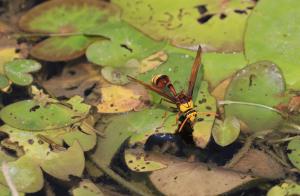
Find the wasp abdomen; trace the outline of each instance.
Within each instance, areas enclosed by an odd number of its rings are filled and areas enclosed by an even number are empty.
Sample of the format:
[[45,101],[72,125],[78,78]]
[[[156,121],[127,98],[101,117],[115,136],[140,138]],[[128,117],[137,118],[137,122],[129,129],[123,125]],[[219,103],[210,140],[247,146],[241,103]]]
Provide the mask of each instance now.
[[165,88],[170,82],[170,80],[168,76],[166,75],[155,75],[152,79],[152,83],[153,85],[158,87],[161,88]]

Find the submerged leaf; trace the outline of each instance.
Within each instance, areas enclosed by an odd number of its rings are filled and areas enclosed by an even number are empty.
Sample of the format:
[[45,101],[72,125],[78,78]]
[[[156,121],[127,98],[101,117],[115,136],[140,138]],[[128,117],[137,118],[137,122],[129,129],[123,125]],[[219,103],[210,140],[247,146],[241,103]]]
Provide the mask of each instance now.
[[195,195],[199,196],[218,195],[224,194],[250,182],[256,179],[249,175],[240,173],[232,171],[219,168],[212,167],[206,164],[196,163],[189,163],[182,160],[171,160],[167,161],[170,162],[168,168],[155,171],[150,174],[150,179],[154,186],[161,192],[165,195]]
[[288,88],[300,89],[299,70],[299,65],[300,57],[297,52],[300,50],[299,39],[300,30],[298,27],[298,22],[300,19],[300,14],[299,10],[300,2],[292,0],[280,0],[275,3],[271,0],[265,0],[259,2],[253,13],[249,18],[245,36],[245,53],[246,57],[251,63],[262,60],[268,60],[277,64],[281,69],[284,75]]
[[[240,103],[233,103],[225,106],[225,117],[234,116],[247,125],[249,131],[257,131],[276,128],[282,121],[282,116],[272,109],[282,102],[284,101],[283,96],[285,89],[285,85],[283,77],[278,67],[273,63],[266,61],[262,61],[249,65],[235,74],[229,85],[225,96],[225,100],[237,102],[246,102],[246,104]],[[247,105],[247,103],[254,104],[261,104],[270,108],[262,107],[255,105]]]
[[209,0],[193,0],[183,3],[179,0],[171,0],[163,2],[159,0],[133,0],[129,2],[120,0],[113,0],[113,2],[123,10],[122,14],[122,18],[146,34],[158,40],[169,40],[175,45],[186,46],[190,46],[202,44],[209,50],[220,51],[238,51],[242,50],[243,34],[246,20],[251,10],[256,4],[252,1],[243,1],[237,0],[231,1]]
[[231,117],[225,118],[224,122],[218,120],[217,122],[216,120],[214,126],[213,124],[212,134],[214,139],[217,144],[224,147],[225,146],[229,145],[235,141],[238,137],[240,132],[240,125],[238,119],[234,117],[230,116]]

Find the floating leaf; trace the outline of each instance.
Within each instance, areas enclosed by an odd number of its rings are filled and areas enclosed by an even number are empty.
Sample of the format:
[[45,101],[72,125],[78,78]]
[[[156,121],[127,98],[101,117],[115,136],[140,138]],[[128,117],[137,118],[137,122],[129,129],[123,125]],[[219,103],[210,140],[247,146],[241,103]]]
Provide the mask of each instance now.
[[236,117],[248,126],[249,131],[256,131],[276,128],[283,119],[280,114],[279,114],[271,109],[283,101],[282,95],[285,91],[285,85],[283,77],[280,71],[276,65],[270,62],[262,61],[249,65],[243,69],[236,73],[227,89],[225,100],[240,102],[244,102],[264,105],[270,108],[240,104],[230,104],[225,107],[225,113],[226,117],[232,116]]
[[203,56],[204,75],[204,79],[209,82],[211,88],[212,88],[216,87],[219,83],[232,75],[240,69],[246,66],[246,62],[243,54],[241,53],[230,54],[212,53],[204,53]]
[[[141,105],[143,100],[142,99],[141,94],[138,94],[136,89],[132,87],[138,88],[138,86],[137,85],[133,86],[130,88],[121,86],[113,85],[112,86],[101,88],[100,92],[102,97],[101,101],[97,106],[98,112],[101,113],[117,113],[131,111],[137,108]],[[145,90],[144,93],[146,93]]]
[[96,27],[107,19],[108,15],[112,15],[118,12],[116,8],[110,4],[104,2],[93,0],[68,0],[61,2],[58,0],[52,0],[54,1],[49,1],[35,7],[24,15],[19,22],[21,28],[26,31],[32,32],[55,33],[67,36],[61,37],[51,37],[34,46],[30,53],[36,58],[49,61],[65,61],[73,59],[83,55],[86,48],[93,42],[102,38],[90,37],[85,36],[85,32]]
[[300,14],[299,10],[300,2],[291,0],[286,1],[284,0],[276,1],[276,3],[271,0],[266,0],[259,2],[253,13],[249,18],[245,36],[245,51],[246,57],[251,63],[262,60],[269,60],[277,64],[281,69],[285,77],[286,82],[289,88],[300,89],[299,70],[299,64],[300,58],[297,52],[300,50],[299,39],[300,30],[298,27],[298,22],[300,18]]
[[77,58],[81,56],[85,53],[86,48],[92,43],[95,41],[99,41],[103,38],[92,38],[82,35],[76,35],[78,36],[60,37],[52,37],[45,40],[37,44],[31,49],[30,54],[35,58],[47,61],[66,61],[71,60]]
[[[24,156],[13,162],[8,162],[9,174],[12,180],[18,191],[29,193],[31,193],[39,191],[43,186],[43,175],[41,169],[28,157]],[[6,184],[6,182],[2,173],[1,172],[0,179],[0,180],[2,184]]]
[[225,118],[224,122],[217,120],[213,126],[212,133],[214,139],[217,144],[224,147],[232,143],[238,138],[240,131],[240,125],[238,119],[234,117],[230,116],[231,117]]
[[33,80],[33,78],[30,74],[31,72],[35,72],[38,71],[41,67],[40,63],[36,62],[38,61],[22,59],[17,59],[19,60],[14,60],[6,63],[4,66],[4,71],[7,76],[13,83],[24,86],[31,84]]
[[216,195],[220,195],[226,193],[244,185],[256,179],[249,175],[240,173],[220,168],[212,167],[208,165],[199,163],[189,163],[182,160],[168,160],[169,164],[168,168],[155,171],[150,174],[150,179],[154,186],[161,192],[165,195],[195,195],[199,196]]
[[117,8],[110,4],[102,1],[90,0],[66,0],[62,2],[59,0],[52,0],[39,5],[35,7],[28,12],[20,18],[19,24],[22,29],[26,31],[32,32],[53,33],[61,33],[84,32],[95,27],[103,22],[108,16],[117,12]]
[[100,189],[92,182],[89,180],[84,180],[80,182],[79,187],[76,188],[72,190],[72,195],[75,196],[104,196],[104,195]]
[[69,176],[71,175],[80,177],[82,174],[84,169],[85,161],[84,155],[82,149],[80,145],[77,141],[75,141],[72,146],[69,147],[66,151],[62,152],[54,152],[50,153],[48,157],[41,163],[41,166],[44,171],[57,178],[64,180],[69,180]]
[[0,111],[0,116],[3,121],[9,125],[13,127],[25,130],[37,131],[41,130],[54,129],[66,127],[85,118],[86,115],[89,110],[89,106],[84,104],[84,111],[77,110],[77,111],[59,103],[49,103],[48,105],[44,106],[39,105],[39,103],[33,100],[26,100],[24,101],[20,101],[7,106]]
[[91,32],[110,38],[110,41],[104,41],[96,42],[89,46],[86,53],[87,57],[89,61],[99,65],[105,66],[120,67],[124,66],[129,60],[134,59],[140,61],[148,56],[152,55],[156,52],[160,51],[165,44],[161,42],[157,42],[149,38],[126,23],[117,21],[111,21],[100,26]]
[[127,75],[134,77],[141,73],[144,73],[150,70],[155,68],[164,63],[167,59],[167,55],[164,51],[160,51],[156,53],[148,57],[147,57],[140,62],[136,59],[131,59],[126,62],[124,66],[125,67],[116,67],[118,68],[112,67],[104,67],[101,71],[102,75],[105,79],[111,83],[116,84],[122,85],[128,83],[129,81],[127,77]]
[[292,196],[299,195],[300,193],[300,185],[295,183],[290,182],[288,183],[282,183],[281,185],[277,185],[273,187],[268,191],[267,196]]
[[288,154],[287,154],[289,159],[293,164],[293,165],[299,169],[300,169],[300,155],[299,157],[300,149],[300,139],[293,139],[293,140],[289,142],[288,146],[288,150],[289,150]]
[[60,138],[66,133],[66,130],[59,130],[49,131],[41,133],[32,132],[27,130],[21,130],[11,127],[7,125],[2,125],[4,126],[0,127],[1,132],[7,133],[9,136],[9,141],[13,143],[17,143],[24,151],[24,155],[30,159],[32,164],[36,164],[36,166],[40,166],[44,171],[57,178],[64,180],[69,180],[69,175],[81,176],[84,168],[84,156],[83,151],[79,142],[83,140],[83,138],[79,139],[72,144],[67,150],[63,151],[55,149],[52,151],[50,148],[50,144],[41,139],[41,135],[46,138],[55,141],[57,145],[62,145],[64,141]]
[[220,51],[241,51],[243,42],[243,33],[247,17],[251,10],[256,4],[252,1],[242,1],[236,0],[232,1],[208,0],[193,0],[183,4],[180,0],[172,0],[162,2],[158,0],[135,0],[128,2],[120,0],[113,0],[113,2],[123,10],[122,15],[122,19],[123,19],[136,27],[143,32],[152,37],[159,40],[170,40],[173,44],[183,46],[190,46],[202,44],[209,50]]

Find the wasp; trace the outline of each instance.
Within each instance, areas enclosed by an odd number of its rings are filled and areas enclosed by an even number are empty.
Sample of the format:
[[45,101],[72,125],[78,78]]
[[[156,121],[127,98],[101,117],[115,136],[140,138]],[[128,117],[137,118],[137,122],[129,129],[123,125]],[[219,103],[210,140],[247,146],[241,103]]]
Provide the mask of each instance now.
[[181,132],[184,126],[188,123],[192,126],[197,116],[197,112],[196,112],[192,98],[195,85],[198,72],[201,66],[202,52],[201,45],[198,48],[196,57],[194,61],[189,79],[188,88],[186,92],[182,91],[177,93],[171,81],[167,75],[155,75],[152,79],[152,85],[146,83],[130,76],[127,76],[129,80],[136,82],[142,85],[148,89],[155,92],[164,98],[163,100],[176,105],[177,111],[178,111],[176,119],[176,123],[178,123],[178,128],[176,131],[177,133]]

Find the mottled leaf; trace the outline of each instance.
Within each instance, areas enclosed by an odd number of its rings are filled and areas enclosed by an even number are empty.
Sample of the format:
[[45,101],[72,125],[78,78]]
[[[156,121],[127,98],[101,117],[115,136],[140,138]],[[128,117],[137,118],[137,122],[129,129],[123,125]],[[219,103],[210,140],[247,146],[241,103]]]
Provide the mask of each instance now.
[[123,10],[122,14],[122,18],[143,32],[152,37],[159,40],[168,40],[175,45],[186,46],[192,46],[202,44],[206,49],[216,51],[241,51],[243,43],[243,36],[246,20],[252,9],[256,4],[252,1],[243,1],[237,0],[231,1],[209,0],[192,0],[184,3],[179,0],[168,0],[164,1],[154,0],[133,0],[129,2],[120,0],[113,0],[113,2]]
[[289,159],[296,168],[300,169],[300,155],[299,157],[300,149],[300,139],[293,139],[293,140],[289,142],[288,147],[288,152],[287,154]]
[[41,69],[41,65],[37,61],[31,60],[22,59],[18,59],[5,63],[4,66],[4,71],[7,77],[14,83],[18,85],[25,86],[31,84],[33,80],[33,78],[30,74],[31,72],[35,72]]
[[[272,109],[284,100],[282,97],[285,91],[285,83],[280,70],[275,64],[267,61],[262,61],[249,65],[235,74],[228,87],[225,97],[225,100],[240,102],[246,102],[246,104],[236,103],[238,104],[230,104],[225,107],[225,113],[226,117],[232,116],[236,117],[248,126],[248,130],[252,131],[256,131],[276,128],[282,120],[282,116]],[[260,104],[269,107],[269,108],[252,105],[247,105],[247,103]]]
[[299,70],[299,64],[300,58],[297,52],[300,50],[299,39],[300,29],[298,23],[300,19],[300,14],[299,10],[300,2],[293,0],[280,0],[275,3],[271,0],[264,0],[259,2],[253,13],[249,18],[245,36],[245,51],[246,57],[251,63],[262,60],[268,60],[277,64],[281,69],[284,75],[288,88],[300,89]]

